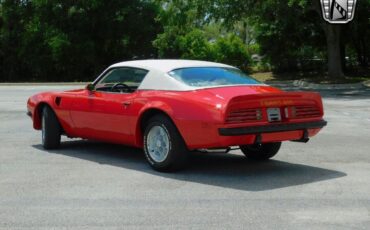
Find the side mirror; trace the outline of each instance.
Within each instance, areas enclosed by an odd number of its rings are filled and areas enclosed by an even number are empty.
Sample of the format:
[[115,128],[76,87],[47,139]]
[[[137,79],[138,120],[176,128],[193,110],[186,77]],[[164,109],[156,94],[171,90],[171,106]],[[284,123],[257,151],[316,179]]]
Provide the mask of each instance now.
[[95,91],[95,86],[91,83],[87,85],[86,88],[88,91]]

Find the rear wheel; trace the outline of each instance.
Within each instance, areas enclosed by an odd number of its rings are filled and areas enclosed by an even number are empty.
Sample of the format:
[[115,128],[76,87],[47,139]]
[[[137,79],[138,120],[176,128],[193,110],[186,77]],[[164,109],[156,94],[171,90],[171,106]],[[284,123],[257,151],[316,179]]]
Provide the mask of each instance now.
[[55,114],[51,108],[47,106],[45,106],[42,111],[42,144],[45,149],[54,149],[59,147],[60,146],[61,134],[61,127],[57,118]]
[[271,158],[277,154],[281,146],[281,142],[277,142],[273,143],[258,144],[250,145],[244,145],[240,146],[241,151],[242,151],[247,158],[260,161],[267,160]]
[[187,148],[179,132],[176,127],[173,123],[167,116],[161,115],[156,115],[148,121],[145,129],[144,136],[144,150],[146,158],[149,163],[151,167],[158,171],[173,171],[178,170],[185,166],[187,160],[188,154]]

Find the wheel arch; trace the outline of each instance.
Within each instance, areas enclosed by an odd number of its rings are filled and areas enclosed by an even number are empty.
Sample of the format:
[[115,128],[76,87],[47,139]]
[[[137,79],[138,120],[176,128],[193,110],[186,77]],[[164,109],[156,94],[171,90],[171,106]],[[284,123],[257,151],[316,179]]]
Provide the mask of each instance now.
[[59,119],[55,112],[53,108],[48,102],[42,101],[38,103],[35,108],[33,118],[33,126],[36,130],[40,130],[42,125],[41,126],[42,111],[45,106],[49,107],[54,113],[56,116],[59,122],[60,123]]
[[[139,118],[138,118],[135,131],[136,143],[137,146],[142,147],[143,145],[143,137],[146,125],[151,118],[157,115],[163,115],[169,118],[175,126],[178,129],[175,122],[174,121],[168,112],[162,109],[157,108],[155,107],[151,107],[153,108],[148,108],[141,112]],[[181,136],[181,132],[179,132],[180,134]]]
[[46,102],[42,101],[37,104],[34,110],[33,119],[33,125],[35,129],[40,130],[42,125],[41,126],[42,111],[45,106],[49,106],[51,109],[51,106]]

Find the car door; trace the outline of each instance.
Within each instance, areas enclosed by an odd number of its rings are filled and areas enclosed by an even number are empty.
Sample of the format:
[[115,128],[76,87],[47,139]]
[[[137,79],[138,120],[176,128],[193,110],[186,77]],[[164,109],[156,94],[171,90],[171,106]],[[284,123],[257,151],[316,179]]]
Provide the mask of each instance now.
[[[132,131],[130,127],[130,123],[136,112],[132,107],[132,103],[137,94],[136,90],[148,72],[147,70],[125,67],[108,70],[106,73],[94,86],[96,90],[85,90],[80,92],[76,97],[72,106],[71,115],[75,128],[79,136],[88,139],[94,139],[127,144],[133,144],[135,140]],[[125,84],[131,88],[130,90],[123,88],[119,90],[113,90],[112,87],[117,84]]]

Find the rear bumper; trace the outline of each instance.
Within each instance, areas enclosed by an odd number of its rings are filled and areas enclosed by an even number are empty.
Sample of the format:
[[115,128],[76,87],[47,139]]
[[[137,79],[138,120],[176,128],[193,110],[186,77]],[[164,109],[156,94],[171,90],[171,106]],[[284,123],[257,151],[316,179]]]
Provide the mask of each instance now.
[[281,132],[292,131],[304,130],[313,129],[318,129],[323,127],[327,125],[327,123],[324,119],[319,121],[311,122],[298,123],[284,124],[274,124],[266,126],[252,126],[248,127],[230,128],[220,128],[218,129],[219,135],[224,136],[235,136],[253,134],[258,135],[256,134],[269,133]]

